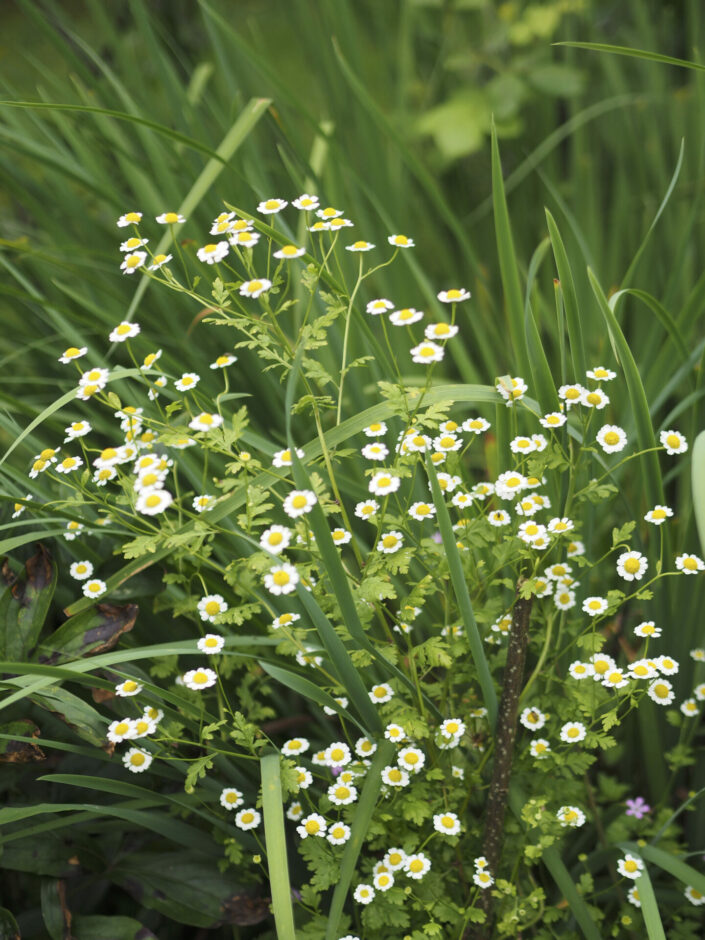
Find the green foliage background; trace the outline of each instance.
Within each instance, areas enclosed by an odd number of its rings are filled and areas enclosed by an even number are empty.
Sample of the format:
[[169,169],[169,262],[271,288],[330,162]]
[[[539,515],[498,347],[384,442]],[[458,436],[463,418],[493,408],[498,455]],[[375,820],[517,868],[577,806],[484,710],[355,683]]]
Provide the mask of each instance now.
[[[174,368],[189,369],[189,345],[197,346],[201,360],[221,352],[217,333],[167,293],[122,277],[117,264],[115,218],[133,207],[152,215],[190,201],[189,215],[202,230],[225,202],[249,207],[262,198],[310,189],[352,214],[362,236],[397,230],[414,235],[418,249],[376,282],[380,295],[434,309],[437,284],[461,282],[474,293],[462,330],[472,341],[448,351],[456,380],[485,385],[520,365],[508,337],[506,306],[512,307],[495,247],[489,129],[495,115],[513,236],[520,274],[519,307],[531,271],[530,301],[542,345],[555,378],[576,378],[556,325],[553,266],[544,207],[558,222],[575,285],[575,304],[589,362],[612,358],[611,343],[587,271],[588,265],[605,291],[635,287],[657,298],[662,307],[627,295],[615,311],[643,383],[655,428],[679,426],[691,442],[704,425],[703,378],[705,274],[702,270],[705,136],[705,79],[699,72],[551,44],[566,41],[609,42],[696,60],[704,37],[699,2],[492,2],[485,0],[258,2],[40,2],[16,0],[3,6],[0,91],[0,445],[5,452],[36,417],[72,385],[56,358],[68,343],[102,348],[107,331],[127,315],[138,317]],[[51,858],[52,837],[44,836],[42,864],[5,849],[9,898],[20,897],[30,883],[35,910],[23,923],[23,937],[41,936],[47,922],[62,925],[56,881],[67,873],[66,859]],[[674,744],[676,732],[646,708],[642,727],[610,757],[631,768],[644,793],[655,800],[666,785],[667,771],[658,760],[644,762],[645,749],[657,755]],[[678,628],[671,649],[683,664],[701,637],[702,584],[696,579],[670,593],[658,615]],[[129,643],[178,641],[187,635],[162,624],[151,600],[162,588],[159,573],[146,569],[111,594],[115,602],[140,602],[145,632]],[[32,490],[25,476],[30,458],[67,424],[63,412],[26,436],[1,465],[8,503]],[[678,542],[698,548],[686,463],[677,463],[663,481],[668,503],[678,507]],[[0,553],[24,558],[48,521],[13,523],[5,512]],[[280,401],[279,381],[242,354],[239,371],[253,397],[264,402]],[[254,433],[285,444],[280,406],[264,409]],[[641,478],[619,480],[634,519],[650,505]],[[367,388],[350,373],[343,416],[353,415]],[[676,782],[683,793],[705,787],[703,762]],[[693,851],[705,845],[705,814],[698,809],[689,828]],[[299,706],[296,696],[272,689],[280,714]],[[321,362],[339,363],[343,336],[335,335]],[[14,767],[5,776],[8,792],[27,780],[28,770]],[[366,335],[355,332],[349,358],[369,353]],[[197,866],[185,852],[179,884],[193,877]],[[54,782],[51,800],[70,801],[69,786]],[[58,583],[56,609],[72,600],[71,587]],[[191,936],[162,923],[160,937]],[[100,937],[100,925],[90,924],[76,936]],[[110,858],[111,833],[106,830],[99,851]],[[239,937],[256,936],[256,928],[242,928]],[[304,439],[305,418],[294,419]]]

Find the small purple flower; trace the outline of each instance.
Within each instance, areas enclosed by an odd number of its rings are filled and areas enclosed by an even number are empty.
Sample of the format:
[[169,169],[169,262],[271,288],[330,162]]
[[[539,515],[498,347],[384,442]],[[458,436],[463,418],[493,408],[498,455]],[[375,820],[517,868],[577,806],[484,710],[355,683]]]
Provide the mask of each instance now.
[[441,531],[435,531],[431,536],[432,541],[433,541],[438,544],[442,544],[442,536],[440,532]]
[[634,799],[630,799],[626,800],[627,809],[626,811],[626,815],[635,817],[638,821],[651,811],[651,808],[641,796]]
[[336,777],[342,772],[343,768],[342,766],[337,766],[337,765],[331,767],[331,772],[334,777]]

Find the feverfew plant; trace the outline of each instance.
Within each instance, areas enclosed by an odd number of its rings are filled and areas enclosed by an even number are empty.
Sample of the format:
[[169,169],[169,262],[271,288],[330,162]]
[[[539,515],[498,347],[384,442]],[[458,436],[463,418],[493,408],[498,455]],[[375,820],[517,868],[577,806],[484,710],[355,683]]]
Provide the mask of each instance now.
[[[630,438],[620,369],[599,364],[552,389],[552,409],[538,407],[528,376],[503,375],[486,387],[442,384],[438,372],[470,334],[471,293],[464,287],[444,287],[427,314],[420,298],[379,298],[378,272],[415,247],[410,235],[377,233],[370,242],[351,237],[345,213],[306,193],[292,200],[265,198],[253,214],[229,205],[206,233],[190,232],[193,248],[173,242],[174,255],[151,253],[160,226],[190,225],[178,212],[165,211],[152,222],[135,210],[120,216],[124,275],[151,278],[184,306],[196,305],[225,342],[217,361],[173,362],[151,345],[148,327],[124,320],[105,340],[119,344],[125,365],[108,370],[101,350],[69,347],[59,361],[76,371],[76,407],[65,441],[49,441],[27,470],[69,522],[65,536],[82,605],[107,600],[122,581],[85,550],[99,526],[107,525],[117,553],[136,567],[162,562],[165,586],[158,607],[190,622],[192,650],[154,665],[152,689],[126,665],[114,689],[126,712],[105,714],[105,732],[122,773],[153,775],[160,767],[179,768],[187,795],[208,806],[230,830],[213,829],[228,865],[262,878],[251,856],[267,857],[261,796],[251,762],[273,748],[280,754],[288,841],[302,863],[291,871],[298,937],[323,938],[335,910],[335,939],[351,928],[358,938],[568,935],[578,901],[605,937],[617,934],[625,917],[638,924],[645,840],[666,834],[675,851],[681,835],[669,805],[626,815],[621,807],[632,788],[609,758],[634,711],[656,705],[683,731],[678,746],[666,757],[672,768],[688,765],[705,686],[684,687],[668,641],[674,625],[649,621],[649,603],[665,580],[700,574],[705,566],[692,544],[678,555],[667,549],[674,511],[661,503],[631,519],[616,498],[615,472],[643,456]],[[258,413],[257,405],[233,405],[247,390],[237,371],[244,355],[282,381],[283,423]],[[309,699],[313,723],[275,713],[270,691],[275,680]],[[689,441],[671,428],[659,438],[664,461],[684,459]],[[99,407],[112,412],[114,436],[98,440],[90,421]],[[351,371],[366,370],[367,402],[346,395]],[[364,332],[372,354],[350,360],[352,330]],[[704,897],[691,885],[681,895],[683,916]],[[562,902],[561,873],[578,883],[572,905]],[[39,498],[18,497],[28,514],[42,508]]]

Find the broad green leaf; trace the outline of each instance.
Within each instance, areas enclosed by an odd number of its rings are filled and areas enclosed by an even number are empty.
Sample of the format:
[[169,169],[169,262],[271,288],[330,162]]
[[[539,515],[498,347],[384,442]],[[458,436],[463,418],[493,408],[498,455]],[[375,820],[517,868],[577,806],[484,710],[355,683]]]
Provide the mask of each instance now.
[[158,940],[157,936],[142,924],[130,917],[120,916],[80,915],[74,917],[71,927],[75,940]]
[[39,543],[35,554],[26,561],[24,573],[16,579],[8,564],[4,563],[2,567],[2,575],[6,584],[5,597],[0,598],[0,656],[20,661],[26,658],[37,643],[49,609],[56,585],[57,571],[50,554],[43,544]]
[[695,440],[692,453],[692,486],[694,511],[701,548],[701,552],[705,555],[705,431],[701,431]]
[[39,646],[38,657],[39,663],[54,664],[70,659],[93,655],[111,650],[117,643],[122,635],[133,628],[139,609],[137,605],[131,604],[120,606],[109,604],[98,604],[70,618],[56,630]]
[[45,760],[46,756],[36,741],[40,734],[40,730],[34,722],[29,719],[18,719],[12,722],[0,724],[0,763],[25,763]]

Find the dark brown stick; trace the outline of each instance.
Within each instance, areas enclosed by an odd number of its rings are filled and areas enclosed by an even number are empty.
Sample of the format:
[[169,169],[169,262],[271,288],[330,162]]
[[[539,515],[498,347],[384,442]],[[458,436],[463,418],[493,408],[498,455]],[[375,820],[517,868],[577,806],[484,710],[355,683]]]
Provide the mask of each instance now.
[[[501,854],[504,822],[517,728],[517,716],[519,699],[522,688],[525,662],[529,636],[529,622],[533,599],[518,597],[514,607],[501,695],[495,734],[495,751],[492,776],[486,809],[483,851],[488,863],[489,872],[496,877]],[[486,923],[469,928],[464,935],[467,940],[489,940],[491,927],[492,901],[491,888],[482,890],[479,907],[486,915]]]

